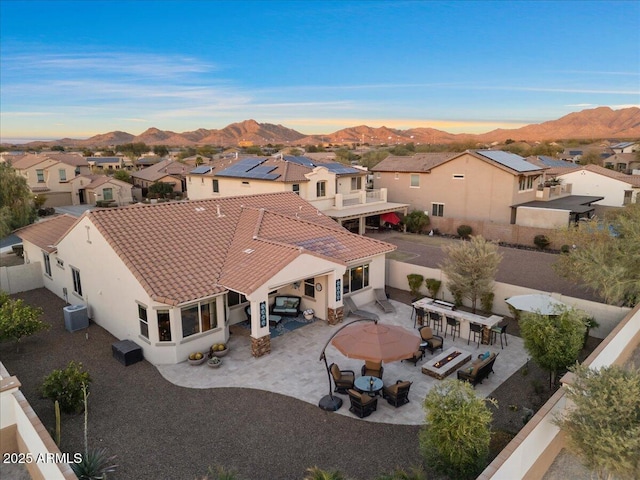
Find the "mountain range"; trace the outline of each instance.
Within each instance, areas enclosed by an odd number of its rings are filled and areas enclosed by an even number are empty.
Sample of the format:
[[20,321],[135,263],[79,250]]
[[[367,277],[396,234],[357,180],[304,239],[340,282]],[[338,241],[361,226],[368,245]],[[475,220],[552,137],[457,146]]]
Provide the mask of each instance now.
[[169,147],[209,145],[237,145],[241,143],[258,145],[275,144],[306,145],[325,143],[341,144],[348,143],[366,143],[375,144],[412,142],[416,143],[445,144],[456,142],[476,141],[482,143],[503,142],[509,139],[529,142],[574,139],[640,139],[640,108],[634,107],[615,110],[605,106],[569,114],[558,119],[515,129],[498,129],[482,134],[454,134],[431,128],[415,128],[404,130],[382,127],[375,128],[364,125],[347,128],[328,134],[307,135],[283,126],[249,120],[231,124],[222,129],[201,129],[180,133],[151,127],[139,135],[118,131],[96,135],[87,139],[76,139],[66,138],[55,141],[31,142],[27,146],[41,145],[46,146],[61,145],[67,147],[103,147],[143,141],[146,145],[165,145]]

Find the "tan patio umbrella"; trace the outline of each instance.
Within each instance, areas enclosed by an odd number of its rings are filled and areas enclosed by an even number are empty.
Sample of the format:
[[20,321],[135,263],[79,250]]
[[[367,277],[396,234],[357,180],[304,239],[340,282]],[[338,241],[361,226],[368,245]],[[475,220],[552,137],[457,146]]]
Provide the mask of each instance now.
[[349,324],[330,341],[342,354],[349,358],[376,361],[381,361],[386,363],[405,359],[410,357],[418,350],[421,338],[413,332],[402,327],[371,322]]

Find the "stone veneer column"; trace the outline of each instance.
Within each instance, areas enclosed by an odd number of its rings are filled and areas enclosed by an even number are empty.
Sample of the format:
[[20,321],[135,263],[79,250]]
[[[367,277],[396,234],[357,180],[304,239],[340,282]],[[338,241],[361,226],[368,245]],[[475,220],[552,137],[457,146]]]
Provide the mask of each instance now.
[[257,339],[251,336],[251,352],[254,357],[260,357],[266,354],[269,354],[271,350],[270,341],[270,333],[264,336]]
[[335,309],[329,308],[328,309],[328,315],[327,320],[330,326],[331,325],[335,325],[343,321],[343,307],[339,307]]

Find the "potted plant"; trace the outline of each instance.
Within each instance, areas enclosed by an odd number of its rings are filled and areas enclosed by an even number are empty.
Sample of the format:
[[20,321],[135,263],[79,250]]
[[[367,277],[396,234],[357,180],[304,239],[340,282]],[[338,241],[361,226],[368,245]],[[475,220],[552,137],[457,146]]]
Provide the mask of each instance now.
[[308,309],[303,311],[303,315],[306,320],[312,320],[314,316],[315,313],[313,309]]
[[190,365],[201,365],[207,358],[208,357],[201,352],[193,352],[188,356],[188,361]]
[[212,357],[221,357],[225,356],[228,352],[229,350],[225,343],[219,343],[213,345],[210,350],[209,356]]
[[222,364],[222,359],[216,356],[212,356],[207,362],[207,365],[212,368],[217,368],[221,366]]

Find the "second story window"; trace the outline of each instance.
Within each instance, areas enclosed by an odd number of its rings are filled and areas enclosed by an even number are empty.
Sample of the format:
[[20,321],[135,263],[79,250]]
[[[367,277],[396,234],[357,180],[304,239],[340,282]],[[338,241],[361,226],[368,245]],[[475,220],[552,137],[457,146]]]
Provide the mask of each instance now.
[[213,179],[212,182],[213,193],[219,193],[219,183],[218,179]]
[[36,169],[37,181],[39,183],[44,183],[45,181],[44,174],[44,170],[40,169],[38,169],[37,171]]
[[327,182],[325,181],[318,181],[316,185],[316,196],[319,197],[325,197],[326,195],[326,186]]
[[298,184],[293,184],[292,187],[292,191],[297,194],[300,195],[300,185]]
[[351,180],[351,190],[361,190],[362,188],[362,177],[352,177]]
[[418,188],[420,185],[420,178],[419,174],[411,174],[410,179],[410,186],[413,188]]
[[60,182],[62,182],[66,181],[66,170],[64,169],[59,169],[59,178]]

